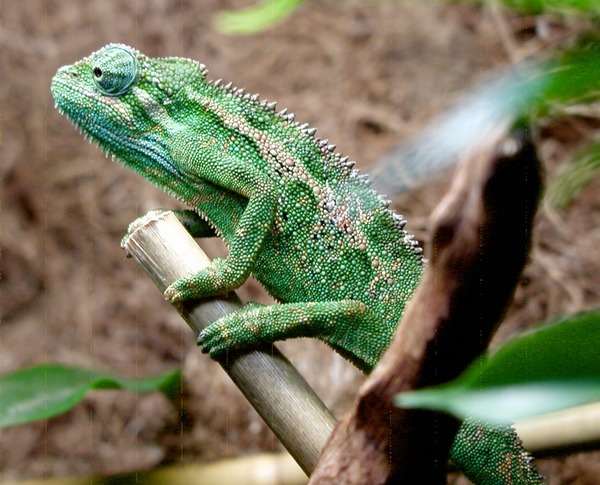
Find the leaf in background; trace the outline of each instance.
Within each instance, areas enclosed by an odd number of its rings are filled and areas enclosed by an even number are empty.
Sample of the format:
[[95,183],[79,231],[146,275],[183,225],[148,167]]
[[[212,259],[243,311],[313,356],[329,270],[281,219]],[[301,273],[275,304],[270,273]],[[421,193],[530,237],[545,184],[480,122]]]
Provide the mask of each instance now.
[[600,99],[600,40],[596,38],[588,38],[582,40],[574,47],[560,54],[557,59],[551,62],[547,68],[546,76],[548,80],[547,87],[538,94],[537,100],[533,108],[537,111],[536,116],[544,116],[550,114],[562,114],[566,107],[578,104],[585,104]]
[[600,13],[600,5],[598,0],[503,0],[503,3],[507,6],[523,13],[532,14],[536,14],[556,12],[567,12],[596,13]]
[[536,331],[524,334],[507,342],[494,352],[486,354],[476,361],[458,378],[450,383],[427,389],[400,394],[396,398],[397,405],[404,407],[416,407],[452,413],[462,418],[471,417],[504,422],[600,400],[600,309],[593,309],[550,324]]
[[215,16],[214,23],[217,30],[222,33],[231,34],[250,34],[262,31],[281,21],[291,14],[304,0],[266,0],[261,3],[238,11],[227,11],[221,12]]
[[50,364],[36,366],[20,370],[0,377],[0,427],[31,422],[49,418],[67,411],[80,401],[92,389],[124,389],[136,392],[162,391],[170,400],[178,393],[180,386],[181,374],[179,369],[168,373],[139,379],[122,379],[106,372]]
[[486,142],[486,134],[504,123],[508,127],[518,119],[538,118],[551,115],[562,115],[567,107],[579,103],[589,103],[600,98],[600,40],[589,38],[581,41],[574,47],[559,55],[553,60],[537,66],[520,65],[491,81],[482,83],[474,87],[451,108],[431,122],[420,134],[388,153],[370,170],[374,190],[393,196],[410,190],[426,179],[454,165],[459,157],[466,149],[475,151]]
[[438,173],[455,165],[459,157],[467,149],[475,151],[488,141],[488,134],[503,125],[507,132],[515,121],[529,111],[533,103],[547,87],[549,80],[545,73],[543,66],[531,67],[522,66],[503,74],[490,81],[483,82],[475,86],[452,107],[437,117],[422,130],[418,135],[402,144],[386,155],[371,169],[370,178],[376,191],[392,196],[411,190],[421,182]]

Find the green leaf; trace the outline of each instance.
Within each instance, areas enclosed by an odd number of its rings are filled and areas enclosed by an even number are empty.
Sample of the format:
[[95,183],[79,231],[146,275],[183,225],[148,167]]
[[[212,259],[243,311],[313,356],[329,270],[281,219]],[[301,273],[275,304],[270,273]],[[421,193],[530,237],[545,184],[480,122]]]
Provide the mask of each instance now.
[[566,107],[575,104],[584,104],[596,101],[600,98],[600,85],[598,81],[600,77],[600,41],[596,38],[591,37],[582,40],[573,48],[562,53],[556,60],[549,64],[545,75],[548,80],[547,88],[540,92],[539,101],[536,106],[539,115],[544,115],[562,113]]
[[399,394],[396,398],[396,404],[403,407],[415,407],[447,412],[463,418],[470,417],[503,422],[554,411],[600,400],[600,309],[593,309],[544,326],[538,330],[524,334],[506,343],[494,352],[486,354],[476,361],[458,378],[451,383],[422,390]]
[[80,401],[92,389],[124,389],[136,392],[144,392],[161,391],[171,399],[180,387],[181,374],[179,369],[164,374],[138,379],[124,379],[102,371],[84,369],[53,364],[36,366],[20,370],[0,377],[0,427],[31,422],[49,418],[67,411]]
[[264,2],[238,11],[227,11],[221,12],[215,16],[214,23],[217,30],[223,33],[230,34],[250,34],[265,30],[289,16],[304,0],[265,0]]
[[600,99],[600,41],[589,37],[561,54],[555,54],[554,59],[534,65],[521,65],[495,79],[476,86],[453,107],[429,124],[421,133],[392,152],[371,170],[371,178],[373,185],[379,192],[396,195],[411,189],[420,181],[455,164],[465,149],[475,150],[487,141],[486,133],[504,123],[550,116],[565,116],[572,105],[589,103]]
[[503,0],[504,4],[523,13],[532,14],[536,14],[556,12],[576,12],[596,14],[600,12],[600,6],[598,0]]

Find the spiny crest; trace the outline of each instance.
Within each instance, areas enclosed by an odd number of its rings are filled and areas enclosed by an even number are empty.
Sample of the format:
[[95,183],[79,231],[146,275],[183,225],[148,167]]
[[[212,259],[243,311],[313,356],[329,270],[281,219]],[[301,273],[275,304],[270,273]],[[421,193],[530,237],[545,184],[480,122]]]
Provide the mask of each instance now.
[[[367,174],[361,174],[359,170],[353,168],[356,162],[349,159],[349,157],[336,152],[336,144],[330,144],[328,139],[320,139],[315,137],[317,129],[306,123],[295,122],[295,113],[288,113],[287,108],[277,111],[277,101],[259,100],[259,95],[247,92],[245,88],[237,88],[231,81],[224,85],[222,78],[212,81],[208,80],[207,82],[220,89],[242,100],[256,103],[269,112],[283,120],[306,136],[312,139],[332,166],[338,169],[341,175],[365,187],[370,187],[371,181]],[[369,195],[374,198],[391,214],[393,223],[405,238],[410,237],[406,242],[414,248],[416,254],[422,253],[422,248],[418,247],[418,242],[413,240],[411,236],[403,230],[407,221],[400,215],[389,209],[391,202],[386,196],[369,189]]]
[[[214,81],[207,81],[214,86],[240,99],[253,102],[258,104],[264,109],[284,120],[294,127],[298,129],[304,134],[310,137],[314,137],[317,129],[312,127],[307,123],[301,124],[295,121],[295,114],[290,112],[285,108],[277,112],[277,105],[276,101],[270,102],[267,100],[260,100],[258,94],[252,94],[247,92],[245,88],[236,88],[231,81],[224,85],[222,79],[218,79]],[[324,146],[321,140],[315,139],[321,149]],[[333,153],[336,145],[331,145],[328,151]]]

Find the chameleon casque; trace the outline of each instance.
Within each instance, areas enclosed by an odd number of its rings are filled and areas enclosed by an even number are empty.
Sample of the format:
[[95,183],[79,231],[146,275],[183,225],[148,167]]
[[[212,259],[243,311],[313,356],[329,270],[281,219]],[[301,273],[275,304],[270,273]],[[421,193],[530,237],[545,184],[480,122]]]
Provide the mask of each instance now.
[[[193,209],[176,213],[194,237],[222,237],[230,250],[227,258],[214,260],[210,269],[184,277],[168,287],[164,295],[172,302],[233,291],[253,274],[280,304],[265,306],[254,303],[212,324],[200,334],[199,342],[214,358],[227,350],[294,337],[315,337],[325,342],[366,373],[374,367],[389,344],[405,306],[418,283],[424,265],[420,247],[404,229],[405,221],[387,208],[388,202],[369,188],[368,178],[352,168],[353,162],[335,152],[335,146],[315,137],[315,129],[294,120],[294,115],[275,111],[275,105],[222,82],[208,80],[206,66],[185,58],[150,58],[123,44],[110,44],[75,64],[61,68],[53,78],[51,90],[58,109],[99,147]],[[468,419],[459,431],[452,450],[452,462],[477,483],[493,484],[510,483],[526,484],[543,483],[511,427],[491,427]]]

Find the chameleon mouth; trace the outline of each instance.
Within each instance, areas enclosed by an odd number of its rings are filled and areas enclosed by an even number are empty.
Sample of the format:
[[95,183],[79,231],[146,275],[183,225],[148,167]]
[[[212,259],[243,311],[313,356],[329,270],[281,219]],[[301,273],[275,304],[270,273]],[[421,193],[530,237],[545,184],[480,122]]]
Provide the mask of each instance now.
[[[99,95],[77,81],[77,77],[71,70],[72,66],[65,66],[59,70],[52,80],[51,85],[51,93],[55,103],[55,107],[61,115],[66,117],[86,140],[91,144],[92,142],[102,150],[106,156],[115,159],[115,153],[111,146],[123,146],[125,140],[109,128],[110,122],[102,123],[95,114],[97,110],[90,109],[95,105],[101,104]],[[87,102],[80,101],[81,99],[88,100]]]
[[114,162],[116,160],[116,156],[111,147],[111,141],[104,142],[103,139],[111,140],[115,143],[119,143],[119,137],[117,136],[105,127],[97,123],[90,117],[86,117],[86,121],[84,122],[72,115],[70,111],[62,107],[59,103],[55,102],[55,107],[61,115],[65,116],[69,121],[72,124],[88,143],[96,145],[104,153],[107,158],[111,158]]
[[[149,138],[152,133],[138,136],[123,130],[126,120],[116,121],[108,115],[100,116],[100,110],[91,107],[104,108],[104,96],[83,86],[73,83],[74,79],[67,70],[69,66],[58,71],[52,80],[51,87],[51,92],[55,102],[55,108],[70,121],[89,143],[93,143],[100,148],[106,157],[119,162],[131,168],[144,176],[152,171],[160,171],[183,183],[188,179],[172,162],[168,148],[162,144],[158,138]],[[76,101],[82,98],[86,101]]]
[[[69,75],[68,69],[72,66],[65,66],[59,70],[52,80],[51,85],[51,93],[55,102],[54,105],[60,114],[65,116],[79,132],[90,144],[93,142],[108,156],[114,156],[109,147],[104,145],[99,137],[94,136],[92,133],[104,131],[104,135],[110,136],[110,132],[95,122],[94,118],[86,109],[84,105],[73,100],[82,95],[89,97],[84,88],[78,89],[73,87],[72,81],[76,79]],[[75,96],[69,94],[73,91],[78,95]]]

